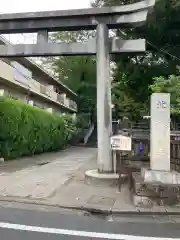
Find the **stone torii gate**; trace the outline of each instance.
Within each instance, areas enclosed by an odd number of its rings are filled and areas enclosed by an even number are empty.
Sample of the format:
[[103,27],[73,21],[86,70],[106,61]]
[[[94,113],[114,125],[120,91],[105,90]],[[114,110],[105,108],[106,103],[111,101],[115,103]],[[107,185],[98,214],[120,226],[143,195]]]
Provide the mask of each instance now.
[[[126,53],[130,54],[141,53],[145,51],[145,39],[127,40],[123,40],[119,38],[109,38],[109,29],[127,28],[138,27],[144,24],[147,18],[148,12],[152,10],[155,4],[155,0],[145,0],[134,4],[119,6],[96,8],[92,8],[73,10],[53,11],[26,13],[4,14],[0,14],[0,34],[27,33],[37,33],[37,44],[31,44],[0,45],[0,57],[22,57],[45,56],[80,55],[96,55],[97,59],[97,114],[98,136],[98,169],[99,173],[112,173],[112,159],[110,145],[110,140],[112,129],[111,89],[109,59],[109,54],[119,54]],[[56,31],[93,30],[96,29],[97,33],[95,38],[83,43],[48,43],[48,33]]]

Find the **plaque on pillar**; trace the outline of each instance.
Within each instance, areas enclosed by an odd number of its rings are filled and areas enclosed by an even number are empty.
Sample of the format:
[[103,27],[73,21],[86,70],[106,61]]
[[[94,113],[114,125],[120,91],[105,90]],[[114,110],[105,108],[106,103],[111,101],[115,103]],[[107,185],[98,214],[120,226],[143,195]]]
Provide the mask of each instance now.
[[151,97],[151,151],[150,166],[152,170],[165,171],[170,171],[170,94],[166,93],[153,93]]

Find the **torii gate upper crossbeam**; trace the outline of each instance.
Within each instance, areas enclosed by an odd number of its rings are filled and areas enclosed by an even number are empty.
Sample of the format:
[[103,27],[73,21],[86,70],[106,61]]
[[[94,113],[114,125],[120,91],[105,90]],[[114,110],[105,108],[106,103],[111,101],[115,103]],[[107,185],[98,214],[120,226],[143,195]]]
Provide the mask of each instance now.
[[136,26],[146,21],[147,9],[148,11],[152,9],[155,3],[155,0],[146,0],[134,4],[121,6],[108,7],[96,8],[92,8],[73,10],[51,11],[27,13],[4,14],[0,14],[0,34],[9,33],[28,33],[35,32],[41,30],[53,31],[66,30],[82,30],[95,29],[99,23],[103,23],[109,26],[107,28],[118,28],[118,25],[122,27],[128,23]]

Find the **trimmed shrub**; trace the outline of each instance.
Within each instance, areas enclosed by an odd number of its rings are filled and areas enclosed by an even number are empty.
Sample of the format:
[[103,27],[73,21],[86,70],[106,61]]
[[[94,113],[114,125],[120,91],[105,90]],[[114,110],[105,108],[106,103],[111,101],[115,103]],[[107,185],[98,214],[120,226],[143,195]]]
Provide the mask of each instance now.
[[45,152],[55,151],[61,149],[66,145],[73,135],[78,132],[77,124],[75,120],[74,121],[70,115],[63,116],[49,113],[44,110],[23,103],[23,102],[16,100],[4,98],[0,98],[0,152],[2,157],[6,160],[10,159],[14,159],[23,156],[30,156],[35,154],[39,154]]

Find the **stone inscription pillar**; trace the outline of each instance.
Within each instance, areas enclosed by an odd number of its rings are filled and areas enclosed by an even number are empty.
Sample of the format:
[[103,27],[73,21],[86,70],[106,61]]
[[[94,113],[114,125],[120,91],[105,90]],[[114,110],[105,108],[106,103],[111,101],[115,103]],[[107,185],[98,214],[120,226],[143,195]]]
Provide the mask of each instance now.
[[151,134],[150,138],[151,142],[150,166],[151,170],[166,171],[170,171],[170,94],[166,93],[153,93],[151,97]]

